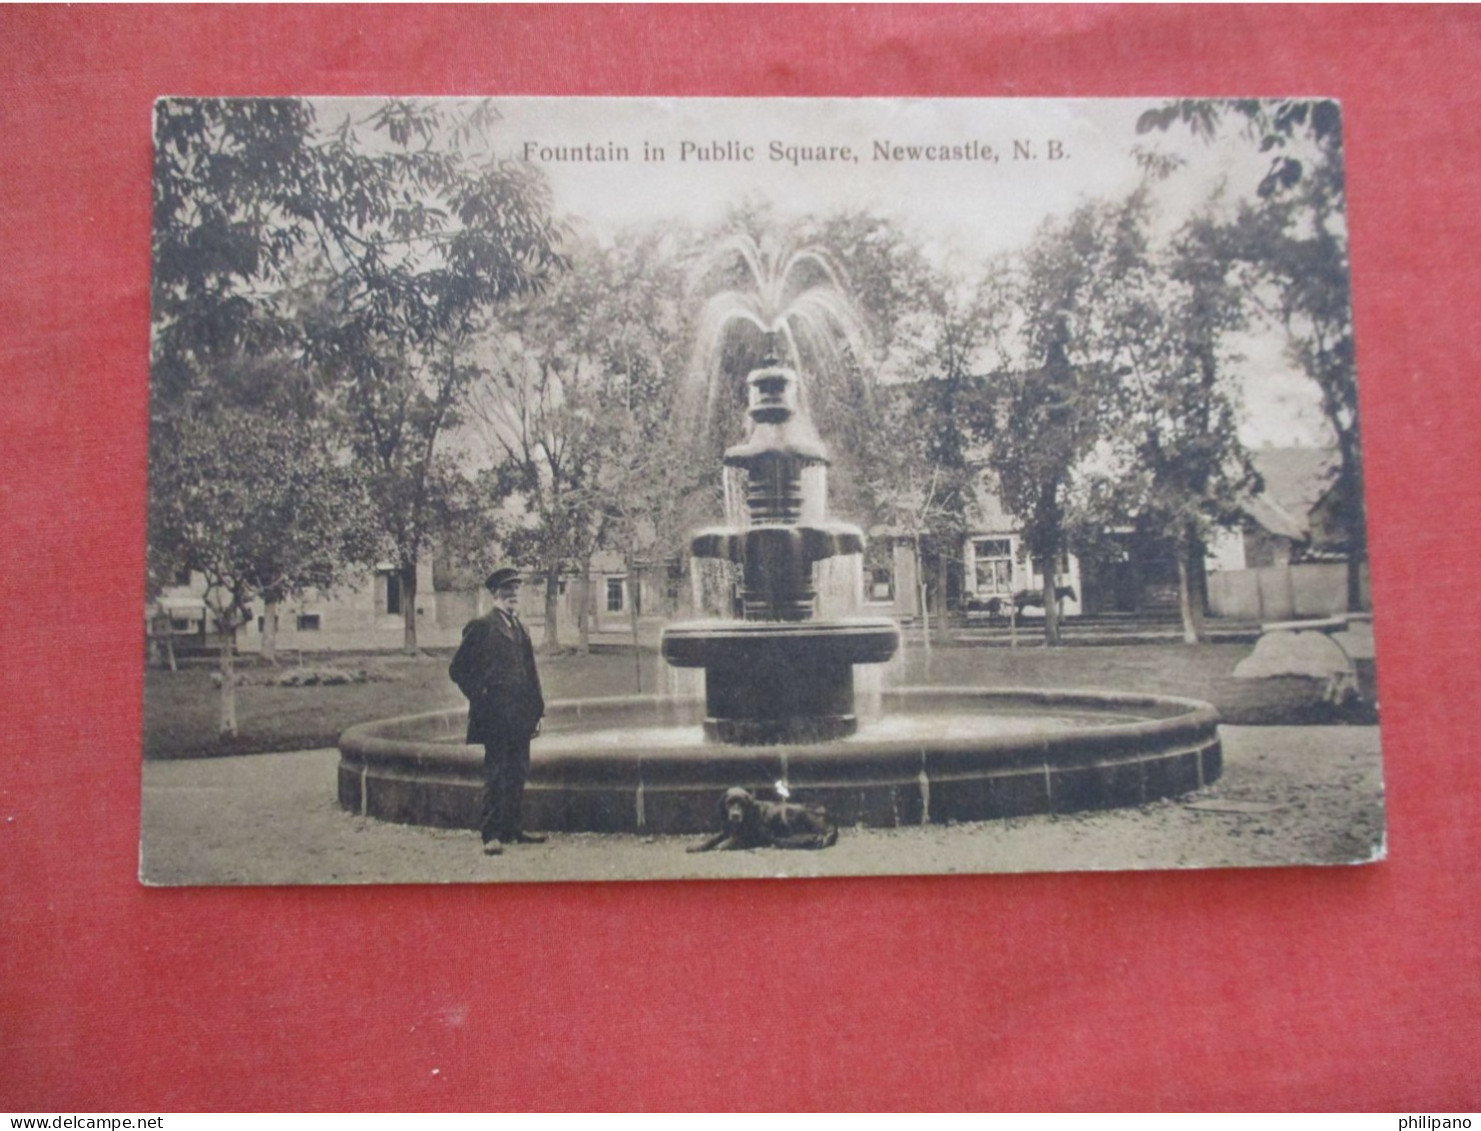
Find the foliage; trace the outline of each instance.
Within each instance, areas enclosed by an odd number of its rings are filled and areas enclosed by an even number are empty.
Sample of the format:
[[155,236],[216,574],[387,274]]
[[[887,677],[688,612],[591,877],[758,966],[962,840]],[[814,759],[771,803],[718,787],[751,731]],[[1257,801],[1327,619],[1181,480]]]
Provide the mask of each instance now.
[[369,501],[354,470],[332,456],[321,432],[299,421],[237,409],[225,409],[206,414],[181,413],[168,419],[151,468],[150,521],[151,546],[174,570],[188,569],[205,575],[208,602],[225,628],[242,624],[253,599],[278,602],[304,590],[328,590],[346,581],[353,566],[373,555],[376,542]]
[[[582,570],[599,547],[619,548],[626,557],[668,555],[676,538],[677,515],[688,473],[671,413],[684,336],[681,275],[661,234],[635,234],[609,250],[586,244],[572,249],[573,268],[543,292],[511,304],[483,337],[489,372],[474,394],[473,411],[497,460],[487,480],[493,497],[516,501],[526,520],[510,531],[507,544],[514,558],[536,566],[547,577],[547,602],[554,600],[554,582],[566,570]],[[547,646],[554,646],[555,616],[547,617]]]
[[255,600],[273,604],[308,590],[328,590],[352,578],[359,564],[373,558],[377,541],[373,513],[360,476],[331,453],[322,431],[294,418],[235,408],[218,408],[208,412],[178,411],[154,422],[149,498],[149,548],[152,573],[163,577],[185,570],[202,575],[206,585],[204,600],[221,638],[222,732],[236,732],[231,657],[236,632],[251,616]]
[[1120,294],[1146,254],[1142,222],[1146,199],[1139,193],[1118,204],[1084,204],[1066,219],[1047,221],[1024,254],[1020,272],[1001,299],[1017,310],[1017,331],[1024,363],[1001,374],[999,428],[988,459],[1006,509],[1020,518],[1023,540],[1044,578],[1046,593],[1045,640],[1057,643],[1058,628],[1053,588],[1061,559],[1067,551],[1074,481],[1103,433],[1105,407],[1115,397],[1114,342]]
[[[153,382],[157,423],[177,413],[251,398],[270,423],[321,411],[341,429],[344,448],[360,468],[406,592],[406,647],[414,650],[416,564],[454,514],[467,511],[459,460],[438,443],[457,423],[477,371],[466,349],[480,318],[496,304],[534,287],[563,264],[543,180],[527,166],[481,156],[498,113],[488,104],[384,102],[360,122],[347,117],[332,130],[321,130],[310,104],[297,100],[165,100],[158,105],[155,204],[155,324]],[[302,381],[292,396],[266,395],[258,382],[233,391],[226,375],[271,350],[295,354]]]
[[1202,639],[1203,567],[1208,537],[1215,528],[1236,523],[1243,504],[1259,486],[1259,478],[1239,438],[1238,395],[1228,371],[1228,336],[1245,325],[1247,314],[1235,231],[1205,211],[1187,222],[1160,253],[1148,254],[1120,291],[1115,348],[1118,396],[1108,443],[1122,457],[1111,482],[1101,478],[1098,505],[1084,508],[1105,524],[1107,499],[1124,523],[1129,517],[1140,531],[1170,545],[1179,563],[1185,639]]
[[988,451],[996,432],[996,391],[988,375],[996,358],[996,338],[990,314],[973,298],[948,295],[944,280],[936,279],[909,354],[914,380],[890,386],[879,425],[863,451],[872,513],[885,526],[911,537],[919,555],[918,572],[924,584],[934,575],[938,607],[945,607],[944,574],[958,558]]
[[1333,491],[1338,529],[1331,548],[1347,553],[1349,561],[1349,608],[1360,608],[1360,566],[1366,555],[1362,454],[1351,308],[1341,114],[1335,101],[1283,100],[1183,100],[1146,111],[1137,124],[1138,132],[1165,131],[1177,122],[1206,140],[1215,137],[1231,119],[1258,150],[1272,154],[1270,164],[1255,190],[1258,202],[1240,215],[1241,255],[1276,293],[1272,314],[1287,332],[1291,357],[1320,389],[1322,407],[1337,444],[1340,459]]
[[308,354],[336,379],[349,429],[351,450],[366,469],[383,530],[392,545],[406,599],[405,649],[416,648],[415,592],[417,563],[448,528],[450,517],[468,510],[459,458],[438,443],[463,421],[468,396],[483,372],[473,355],[474,335],[497,304],[533,290],[564,265],[543,179],[528,166],[475,155],[487,152],[487,131],[497,116],[490,106],[389,101],[359,123],[347,117],[317,150],[320,179],[313,217],[316,239],[332,276],[330,318],[314,326],[306,344]]
[[205,99],[162,99],[156,104],[153,194],[152,387],[155,397],[174,401],[190,390],[200,393],[201,377],[219,364],[280,347],[286,335],[271,300],[271,288],[281,283],[310,233],[309,202],[313,180],[312,109],[298,99],[209,100]]
[[[965,373],[952,351],[968,328],[972,316],[947,279],[931,268],[915,242],[892,221],[856,210],[827,216],[801,228],[797,237],[825,251],[861,320],[868,349],[863,357],[846,356],[852,372],[829,391],[829,413],[816,422],[828,440],[835,468],[830,476],[833,510],[867,522],[905,529],[907,514],[919,515],[927,493],[933,496],[932,513],[951,494],[925,490],[932,475],[924,435],[917,435],[917,418],[900,399],[920,381],[945,375],[954,383]],[[932,429],[952,428],[954,419],[942,399],[908,393],[913,407],[927,414]],[[940,528],[939,513],[928,525]]]

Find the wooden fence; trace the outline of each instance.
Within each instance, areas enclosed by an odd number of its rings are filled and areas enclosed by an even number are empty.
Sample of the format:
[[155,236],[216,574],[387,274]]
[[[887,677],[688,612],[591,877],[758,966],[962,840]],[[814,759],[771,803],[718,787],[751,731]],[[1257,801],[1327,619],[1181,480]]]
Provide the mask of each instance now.
[[[1240,570],[1216,571],[1208,574],[1210,612],[1216,616],[1267,621],[1329,616],[1349,612],[1347,598],[1347,564],[1340,562],[1323,562]],[[1369,607],[1367,570],[1365,565],[1362,577],[1364,606]]]

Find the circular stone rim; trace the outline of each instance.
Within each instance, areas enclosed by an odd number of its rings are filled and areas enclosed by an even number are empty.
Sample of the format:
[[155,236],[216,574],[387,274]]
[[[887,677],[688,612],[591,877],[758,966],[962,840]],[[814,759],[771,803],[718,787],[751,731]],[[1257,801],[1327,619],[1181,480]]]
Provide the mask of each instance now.
[[[888,690],[881,696],[885,714],[923,714],[954,706],[1128,712],[1128,720],[1033,733],[984,734],[930,739],[856,735],[845,742],[750,747],[703,743],[652,750],[573,749],[543,751],[534,743],[526,799],[526,823],[530,829],[657,834],[702,832],[716,827],[715,808],[725,789],[738,785],[768,794],[776,781],[785,780],[797,801],[824,805],[839,825],[893,826],[979,820],[1130,806],[1193,792],[1217,779],[1222,771],[1217,712],[1209,703],[1181,698],[1112,692],[930,687]],[[476,828],[482,782],[482,751],[456,741],[463,735],[467,710],[456,709],[381,720],[352,727],[340,737],[339,802],[348,811],[395,822],[457,828]],[[547,707],[547,735],[641,721],[644,725],[699,726],[703,703],[652,696],[556,701]]]

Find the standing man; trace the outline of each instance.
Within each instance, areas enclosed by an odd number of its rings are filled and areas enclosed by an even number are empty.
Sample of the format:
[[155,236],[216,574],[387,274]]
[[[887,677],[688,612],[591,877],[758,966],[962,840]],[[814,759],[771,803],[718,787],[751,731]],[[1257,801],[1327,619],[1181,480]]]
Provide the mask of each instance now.
[[530,763],[530,739],[539,733],[544,704],[530,637],[516,616],[521,580],[518,570],[507,567],[495,570],[484,583],[494,598],[494,609],[465,626],[461,644],[448,672],[470,703],[466,742],[484,744],[484,785],[480,826],[485,855],[501,855],[502,844],[543,843],[547,838],[523,832],[521,816],[522,799]]

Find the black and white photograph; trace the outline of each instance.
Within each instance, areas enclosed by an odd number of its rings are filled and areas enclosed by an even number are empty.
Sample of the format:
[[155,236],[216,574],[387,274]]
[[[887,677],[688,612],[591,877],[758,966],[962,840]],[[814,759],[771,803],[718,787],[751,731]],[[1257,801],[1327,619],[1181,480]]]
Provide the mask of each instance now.
[[1386,838],[1339,104],[1325,99],[164,98],[155,103],[147,557],[140,878],[147,885],[471,883],[1350,865],[1382,860]]

